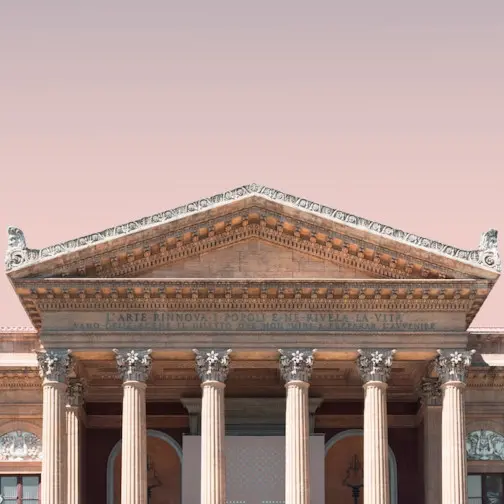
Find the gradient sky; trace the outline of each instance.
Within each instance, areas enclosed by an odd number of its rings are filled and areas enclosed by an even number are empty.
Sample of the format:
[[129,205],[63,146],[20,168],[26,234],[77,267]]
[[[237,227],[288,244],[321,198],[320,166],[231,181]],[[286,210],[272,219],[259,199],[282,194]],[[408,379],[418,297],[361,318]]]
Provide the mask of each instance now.
[[[481,232],[495,226],[504,235],[504,4],[503,0],[399,2],[271,1],[238,2],[96,1],[5,1],[0,3],[0,224],[2,249],[7,247],[6,225],[22,227],[30,247],[39,248],[172,207],[246,183],[258,182],[462,248],[477,248]],[[0,326],[25,325],[30,322],[4,276],[0,280]],[[472,326],[504,326],[504,283],[496,287]]]

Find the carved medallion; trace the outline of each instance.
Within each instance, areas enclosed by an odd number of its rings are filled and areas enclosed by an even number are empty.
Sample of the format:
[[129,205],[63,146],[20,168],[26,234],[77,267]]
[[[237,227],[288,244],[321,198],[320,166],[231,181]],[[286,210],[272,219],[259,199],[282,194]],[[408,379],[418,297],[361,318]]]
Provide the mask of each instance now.
[[119,374],[123,381],[135,381],[144,382],[148,379],[152,365],[151,349],[143,350],[122,350],[114,349]]
[[50,381],[55,381],[63,383],[66,382],[71,363],[71,354],[70,350],[48,350],[43,352],[37,352],[37,359],[39,367],[40,377]]
[[382,349],[358,349],[359,355],[357,362],[359,372],[364,383],[371,381],[378,381],[386,383],[390,376],[393,358],[396,351],[394,349],[390,350]]
[[466,380],[468,370],[471,364],[473,354],[475,353],[475,350],[438,350],[438,356],[435,361],[435,368],[443,384],[452,381],[465,382]]
[[194,349],[196,364],[196,371],[202,382],[209,381],[218,381],[224,383],[227,378],[229,370],[231,349],[225,351],[215,350],[201,351],[197,349]]
[[0,461],[38,461],[42,459],[42,441],[34,434],[29,432],[19,431],[13,431],[0,436]]
[[466,440],[466,446],[467,456],[469,460],[480,460],[484,461],[489,460],[504,460],[504,436],[493,431],[485,430],[479,430],[468,433]]

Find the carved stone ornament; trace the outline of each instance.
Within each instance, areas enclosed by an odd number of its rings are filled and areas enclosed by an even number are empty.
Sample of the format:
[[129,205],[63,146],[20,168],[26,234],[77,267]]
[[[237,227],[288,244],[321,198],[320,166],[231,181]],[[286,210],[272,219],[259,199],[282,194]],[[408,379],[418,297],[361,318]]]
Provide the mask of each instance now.
[[441,384],[439,378],[426,377],[422,379],[420,386],[420,396],[423,404],[427,406],[440,406],[442,403],[442,392],[440,386]]
[[483,461],[494,460],[504,460],[504,436],[496,432],[487,430],[479,430],[468,433],[466,440],[466,448],[467,458],[470,460],[479,460]]
[[378,381],[386,383],[390,376],[395,349],[390,350],[382,349],[358,349],[359,356],[357,362],[359,372],[364,383],[371,381]]
[[301,381],[308,382],[310,381],[313,367],[315,349],[311,350],[301,350],[297,349],[289,350],[285,350],[279,349],[280,357],[279,363],[281,376],[285,381],[287,383],[291,381]]
[[228,375],[230,363],[230,358],[229,356],[232,351],[231,348],[225,351],[215,350],[201,351],[195,348],[194,350],[196,365],[196,371],[202,382],[209,381],[218,381],[224,383],[226,380]]
[[37,359],[39,367],[39,373],[42,378],[51,381],[55,381],[65,383],[67,379],[72,360],[70,350],[49,350],[41,352],[37,352]]
[[84,391],[85,385],[83,380],[79,379],[70,379],[67,390],[67,405],[71,407],[81,407],[84,402]]
[[9,243],[5,261],[7,271],[39,262],[39,261],[77,250],[115,238],[144,230],[235,201],[254,195],[258,195],[268,200],[278,202],[289,207],[309,212],[327,219],[361,230],[365,230],[400,242],[434,251],[438,254],[497,271],[501,271],[501,262],[497,247],[497,231],[493,229],[483,234],[478,249],[469,251],[460,249],[410,233],[370,220],[264,186],[256,184],[250,184],[210,197],[201,199],[182,206],[146,217],[96,233],[38,250],[28,249],[22,231],[15,227],[8,227]]
[[476,350],[438,350],[438,356],[435,361],[435,368],[442,383],[452,382],[450,381],[462,382],[466,382],[467,373],[472,361],[472,357]]
[[30,432],[18,431],[12,431],[0,436],[0,461],[40,461],[42,458],[42,443],[39,437]]
[[122,350],[114,349],[119,374],[123,381],[133,381],[146,382],[150,373],[152,365],[151,349],[143,350]]

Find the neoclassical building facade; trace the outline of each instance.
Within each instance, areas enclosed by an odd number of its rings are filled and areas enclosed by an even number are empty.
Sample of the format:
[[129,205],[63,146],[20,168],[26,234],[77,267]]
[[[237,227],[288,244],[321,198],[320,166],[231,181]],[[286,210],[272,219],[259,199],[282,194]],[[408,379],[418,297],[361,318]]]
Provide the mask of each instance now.
[[34,327],[2,329],[0,343],[0,502],[15,504],[504,504],[504,328],[473,329],[471,324],[502,271],[495,230],[487,231],[473,250],[462,250],[269,188],[252,184],[116,227],[42,249],[30,249],[20,228],[9,227],[5,267],[14,290]]

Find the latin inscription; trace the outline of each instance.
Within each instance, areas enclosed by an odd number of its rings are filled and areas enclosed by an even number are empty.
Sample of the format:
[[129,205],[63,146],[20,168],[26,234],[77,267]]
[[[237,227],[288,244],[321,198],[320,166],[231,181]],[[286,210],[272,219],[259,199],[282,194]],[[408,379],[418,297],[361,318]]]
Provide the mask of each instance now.
[[82,313],[45,313],[44,327],[48,330],[56,330],[96,332],[105,331],[121,331],[216,332],[332,332],[366,332],[370,331],[391,332],[433,332],[443,330],[454,330],[455,321],[434,313],[405,313],[383,312],[353,313],[282,312],[191,312],[101,312],[89,314]]

